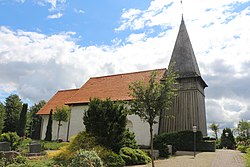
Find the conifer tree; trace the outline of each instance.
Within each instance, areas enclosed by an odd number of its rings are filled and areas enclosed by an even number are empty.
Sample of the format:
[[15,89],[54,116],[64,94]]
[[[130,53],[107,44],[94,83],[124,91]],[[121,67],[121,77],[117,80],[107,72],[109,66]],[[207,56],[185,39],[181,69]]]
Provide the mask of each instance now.
[[102,145],[118,153],[123,146],[124,144],[124,140],[126,128],[126,118],[127,114],[124,105],[118,102],[114,102],[109,99],[104,100],[100,100],[100,99],[95,98],[90,100],[89,107],[87,111],[85,113],[83,118],[84,124],[86,128],[86,132],[91,134],[96,137],[97,141]]
[[17,128],[17,123],[19,119],[20,113],[22,109],[22,104],[21,100],[18,95],[14,94],[13,94],[6,98],[5,104],[6,116],[3,132],[16,132]]
[[26,124],[26,119],[27,121],[26,115],[27,117],[28,104],[26,103],[24,103],[22,109],[22,111],[21,111],[18,123],[17,132],[18,136],[22,137],[25,136]]
[[0,134],[1,134],[4,127],[5,118],[6,116],[5,109],[4,105],[0,102]]
[[44,140],[49,141],[53,140],[52,139],[52,125],[53,121],[52,118],[53,114],[52,111],[54,110],[51,109],[50,111],[49,118],[46,131],[46,135]]

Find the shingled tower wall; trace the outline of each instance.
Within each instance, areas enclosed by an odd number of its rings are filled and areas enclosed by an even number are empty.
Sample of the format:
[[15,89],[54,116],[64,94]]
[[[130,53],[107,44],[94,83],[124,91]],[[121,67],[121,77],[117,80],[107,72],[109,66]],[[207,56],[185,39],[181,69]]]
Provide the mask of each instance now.
[[163,115],[172,116],[175,117],[168,117],[164,116],[160,118],[160,122],[159,133],[165,132],[169,132],[187,130],[192,130],[193,125],[196,125],[198,130],[202,131],[202,132],[205,137],[207,134],[206,118],[205,105],[205,99],[204,90],[207,85],[204,81],[201,76],[191,43],[188,34],[183,18],[182,19],[178,34],[174,48],[169,65],[169,69],[171,65],[174,71],[178,74],[178,83],[179,81],[177,96],[175,99],[171,108],[169,111],[164,111]]

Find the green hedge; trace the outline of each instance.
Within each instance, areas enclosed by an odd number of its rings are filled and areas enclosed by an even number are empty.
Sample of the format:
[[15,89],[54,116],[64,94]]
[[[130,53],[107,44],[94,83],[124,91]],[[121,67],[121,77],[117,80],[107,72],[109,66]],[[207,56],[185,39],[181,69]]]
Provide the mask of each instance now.
[[[166,157],[166,153],[165,149],[167,145],[172,145],[173,149],[173,155],[177,150],[182,151],[193,151],[194,149],[194,133],[191,131],[181,131],[179,132],[163,133],[159,135],[154,138],[154,145],[155,149],[159,149],[160,153],[160,156]],[[199,131],[195,133],[196,141],[196,150],[199,151],[207,151],[214,152],[215,150],[215,143],[214,141],[210,141],[208,142],[203,140],[202,135],[203,134]]]

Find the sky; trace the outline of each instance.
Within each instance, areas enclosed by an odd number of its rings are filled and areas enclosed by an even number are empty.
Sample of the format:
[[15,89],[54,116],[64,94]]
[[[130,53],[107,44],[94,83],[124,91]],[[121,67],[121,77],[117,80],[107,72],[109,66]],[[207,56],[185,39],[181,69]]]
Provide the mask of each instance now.
[[205,89],[207,120],[208,126],[213,122],[218,123],[221,128],[234,128],[240,120],[250,120],[250,25],[250,0],[183,0],[182,6],[179,0],[93,0],[89,1],[77,0],[72,1],[66,0],[0,0],[0,101],[4,102],[10,94],[18,94],[22,101],[27,102],[31,105],[43,99],[47,101],[59,90],[75,88],[79,88],[91,77],[162,68],[167,68],[170,59],[181,21],[182,12],[202,76],[209,87]]

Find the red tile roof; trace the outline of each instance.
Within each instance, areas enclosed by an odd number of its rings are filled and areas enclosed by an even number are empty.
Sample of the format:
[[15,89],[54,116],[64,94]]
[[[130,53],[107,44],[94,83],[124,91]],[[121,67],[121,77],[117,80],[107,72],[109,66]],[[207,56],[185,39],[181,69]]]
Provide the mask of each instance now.
[[37,113],[37,114],[44,115],[49,114],[51,109],[55,112],[56,107],[62,107],[68,99],[74,95],[79,89],[72,89],[70,90],[61,90],[56,93],[46,104],[46,105],[41,108]]
[[161,78],[166,70],[164,67],[164,69],[160,69],[152,70],[137,72],[121,74],[107,76],[99,77],[95,77],[91,78],[78,90],[76,94],[66,101],[66,104],[71,104],[88,103],[90,99],[90,98],[94,98],[94,97],[102,99],[111,98],[111,100],[132,100],[131,95],[130,97],[128,93],[129,91],[129,83],[141,80],[145,82],[148,82],[152,71],[158,71]]
[[163,76],[166,69],[160,69],[128,73],[121,74],[90,78],[80,89],[67,90],[59,91],[55,94],[41,110],[39,110],[37,114],[49,114],[51,109],[55,110],[57,106],[58,108],[64,105],[81,104],[90,102],[90,98],[94,98],[94,97],[102,99],[110,98],[115,101],[118,100],[130,100],[133,98],[129,94],[129,84],[133,82],[141,80],[141,81],[148,82],[152,71],[159,71],[159,80]]

